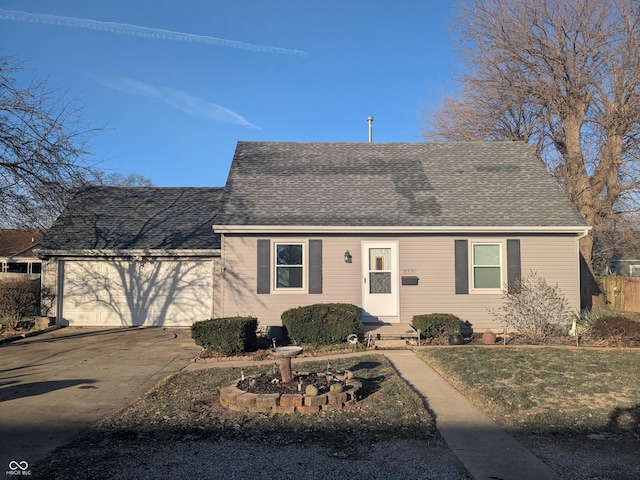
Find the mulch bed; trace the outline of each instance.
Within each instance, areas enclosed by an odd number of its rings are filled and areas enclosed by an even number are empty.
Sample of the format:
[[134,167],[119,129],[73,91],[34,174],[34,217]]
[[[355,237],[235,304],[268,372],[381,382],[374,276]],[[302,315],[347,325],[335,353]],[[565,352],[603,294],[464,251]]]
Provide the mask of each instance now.
[[313,385],[317,387],[320,394],[328,392],[330,385],[324,374],[308,373],[295,375],[294,381],[287,383],[280,382],[280,374],[263,374],[259,376],[252,376],[239,381],[237,387],[241,390],[251,393],[262,394],[269,394],[273,393],[288,394],[303,393],[308,385]]

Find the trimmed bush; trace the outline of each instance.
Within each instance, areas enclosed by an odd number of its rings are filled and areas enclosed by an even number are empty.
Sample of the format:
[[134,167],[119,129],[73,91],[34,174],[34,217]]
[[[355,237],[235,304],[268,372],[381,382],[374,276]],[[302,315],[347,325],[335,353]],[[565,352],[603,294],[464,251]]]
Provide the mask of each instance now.
[[215,351],[226,356],[241,353],[249,350],[257,345],[257,338],[256,334],[257,324],[257,319],[254,317],[229,317],[225,318],[210,319],[196,322],[191,326],[192,337],[197,345],[201,346],[206,349]]
[[290,309],[284,312],[281,316],[282,323],[290,340],[296,343],[304,343],[316,346],[333,344],[346,342],[347,337],[351,334],[357,333],[361,323],[361,319],[357,307],[351,304],[333,303],[335,304],[318,304]]
[[640,346],[640,322],[631,319],[623,316],[608,316],[598,318],[595,322],[592,329],[592,339],[601,341],[605,341],[608,345],[615,346]]
[[433,339],[445,337],[460,331],[461,319],[455,315],[444,313],[433,313],[429,314],[423,314],[414,316],[412,320],[412,325],[416,330],[420,330],[421,337]]
[[40,288],[39,281],[35,281],[26,279],[13,279],[0,282],[0,313],[1,323],[8,329],[13,330],[17,327],[23,317],[30,315],[37,315],[40,301]]

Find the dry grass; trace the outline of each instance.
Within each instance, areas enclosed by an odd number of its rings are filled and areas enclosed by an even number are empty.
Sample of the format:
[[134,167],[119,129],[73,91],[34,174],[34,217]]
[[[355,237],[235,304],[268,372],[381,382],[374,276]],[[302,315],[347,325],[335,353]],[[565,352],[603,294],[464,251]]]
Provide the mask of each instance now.
[[[240,376],[239,369],[230,368],[224,369],[215,368],[174,374],[130,406],[105,420],[100,427],[110,434],[126,433],[147,436],[180,436],[185,434],[212,437],[263,439],[283,443],[297,443],[303,441],[332,444],[343,444],[342,434],[347,434],[355,439],[354,445],[395,438],[414,438],[418,436],[431,440],[437,436],[433,421],[419,398],[397,375],[385,357],[372,355],[348,359],[335,359],[330,362],[331,371],[338,372],[348,369],[363,380],[362,400],[340,412],[323,412],[312,415],[272,415],[231,412],[219,404],[219,388]],[[326,371],[327,362],[316,362],[299,363],[296,368],[301,371]],[[245,369],[244,374],[271,372],[271,366]]]
[[640,352],[636,350],[602,350],[554,348],[496,348],[466,347],[425,350],[420,352],[422,358],[453,384],[479,407],[509,431],[543,434],[599,432],[640,432],[640,383],[637,378],[640,371]]

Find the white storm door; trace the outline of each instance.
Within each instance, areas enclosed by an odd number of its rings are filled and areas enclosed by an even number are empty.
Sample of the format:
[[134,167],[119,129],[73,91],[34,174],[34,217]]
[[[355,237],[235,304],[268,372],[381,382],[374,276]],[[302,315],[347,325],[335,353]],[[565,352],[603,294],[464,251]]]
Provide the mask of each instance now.
[[398,242],[362,242],[362,276],[363,286],[362,295],[364,314],[370,317],[393,317],[398,315]]

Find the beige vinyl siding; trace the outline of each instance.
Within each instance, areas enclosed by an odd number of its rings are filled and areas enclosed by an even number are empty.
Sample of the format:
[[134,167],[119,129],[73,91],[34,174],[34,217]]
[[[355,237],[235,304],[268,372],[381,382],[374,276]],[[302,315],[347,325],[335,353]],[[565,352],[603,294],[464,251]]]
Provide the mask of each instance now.
[[579,276],[577,245],[576,236],[561,236],[501,237],[492,236],[482,237],[412,237],[402,239],[400,245],[400,259],[401,275],[408,270],[420,278],[418,286],[401,286],[400,296],[401,321],[409,323],[414,315],[426,313],[452,313],[472,323],[474,329],[503,328],[500,324],[494,320],[487,309],[500,307],[503,302],[503,295],[498,293],[472,293],[464,295],[456,295],[454,289],[455,274],[454,269],[454,239],[461,239],[490,242],[516,238],[520,240],[522,276],[528,274],[531,270],[535,271],[553,285],[557,283],[568,300],[572,311],[578,310],[580,304],[578,275]]
[[58,290],[58,258],[50,258],[42,261],[41,286],[41,311],[42,315],[56,317],[58,309],[58,300],[55,294]]
[[[280,314],[287,309],[316,303],[343,302],[362,306],[361,244],[368,241],[380,241],[381,237],[332,235],[326,236],[254,236],[224,235],[223,240],[223,316],[242,315],[256,315],[261,325],[280,325]],[[494,236],[405,235],[383,237],[384,241],[399,241],[399,267],[400,321],[409,323],[414,315],[434,312],[453,313],[473,324],[474,329],[502,328],[486,310],[502,306],[502,293],[473,293],[462,295],[455,295],[454,242],[457,238],[472,241],[506,242],[507,238],[520,239],[521,271],[524,276],[532,269],[553,284],[558,283],[574,311],[579,308],[578,254],[576,237],[571,235],[527,236]],[[310,239],[323,239],[323,294],[298,293],[256,294],[257,238],[279,241],[286,240],[306,242]],[[418,276],[419,285],[401,285],[401,276]],[[344,250],[349,250],[353,259],[352,264],[344,263]],[[506,280],[506,262],[503,267]]]
[[[359,252],[361,240],[349,237],[322,237],[323,279],[323,294],[309,294],[302,292],[277,292],[268,294],[256,294],[257,250],[257,242],[258,238],[271,240],[271,255],[273,255],[273,242],[303,242],[308,253],[308,240],[321,238],[316,236],[246,236],[224,235],[222,259],[224,269],[222,285],[224,303],[223,316],[246,315],[254,315],[258,318],[260,325],[281,325],[280,315],[287,309],[318,303],[347,303],[360,304],[361,288],[361,278]],[[344,254],[348,249],[353,257],[353,264],[344,263]],[[305,266],[305,284],[308,288],[308,262]],[[273,292],[273,261],[271,261],[271,284]]]

